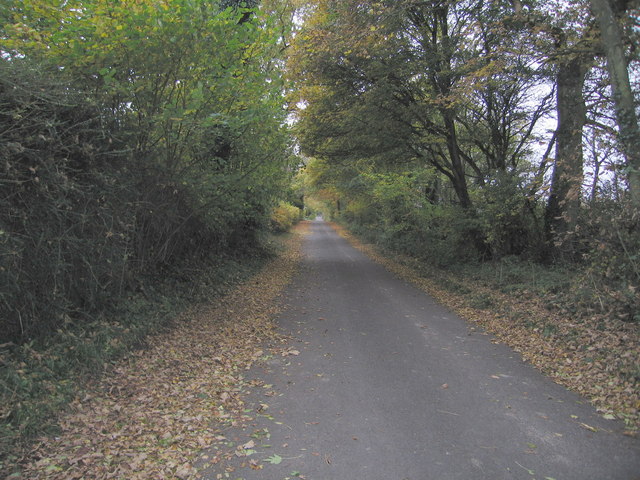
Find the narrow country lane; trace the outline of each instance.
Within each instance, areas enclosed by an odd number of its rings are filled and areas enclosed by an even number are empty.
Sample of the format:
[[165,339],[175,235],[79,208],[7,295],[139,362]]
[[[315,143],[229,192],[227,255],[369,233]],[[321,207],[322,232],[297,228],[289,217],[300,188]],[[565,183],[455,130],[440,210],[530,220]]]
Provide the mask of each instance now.
[[339,237],[328,224],[319,221],[311,223],[303,265],[284,299],[288,305],[278,321],[283,332],[292,335],[291,355],[274,357],[250,373],[268,384],[251,396],[249,408],[261,412],[253,423],[225,432],[228,439],[245,446],[250,455],[219,464],[205,472],[205,478],[281,480],[292,477],[313,480],[391,480],[482,479],[629,480],[640,479],[640,441],[622,435],[623,424],[599,417],[587,401],[559,386],[520,360],[520,356],[435,303],[429,296],[385,271]]

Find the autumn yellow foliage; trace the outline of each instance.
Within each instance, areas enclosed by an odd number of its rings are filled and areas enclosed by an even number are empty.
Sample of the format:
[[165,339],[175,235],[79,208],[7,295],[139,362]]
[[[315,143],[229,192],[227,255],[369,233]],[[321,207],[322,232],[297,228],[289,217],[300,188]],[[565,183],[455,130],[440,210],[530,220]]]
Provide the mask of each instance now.
[[274,231],[282,232],[287,231],[301,219],[302,212],[299,208],[285,201],[281,201],[274,209],[271,215],[271,224]]

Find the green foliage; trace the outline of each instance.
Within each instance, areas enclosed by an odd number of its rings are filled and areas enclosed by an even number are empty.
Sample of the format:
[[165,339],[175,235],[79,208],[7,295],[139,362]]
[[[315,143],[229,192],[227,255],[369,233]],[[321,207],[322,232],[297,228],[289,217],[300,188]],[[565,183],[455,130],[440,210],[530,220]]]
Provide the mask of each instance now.
[[534,105],[526,99],[536,82],[531,69],[521,57],[523,45],[501,24],[513,11],[507,1],[493,3],[466,1],[444,3],[400,1],[386,3],[318,0],[294,46],[291,71],[300,95],[305,101],[297,131],[303,151],[340,167],[347,162],[366,162],[379,166],[417,165],[434,167],[452,190],[457,203],[469,211],[474,206],[469,193],[474,184],[481,186],[498,172],[510,173],[525,161],[535,125],[548,108],[549,97]]
[[256,10],[250,21],[243,9],[178,0],[155,2],[66,2],[55,8],[44,0],[12,2],[4,10],[0,47],[5,53],[0,63],[0,138],[7,147],[2,149],[3,186],[0,233],[2,292],[0,300],[4,338],[23,340],[55,330],[61,324],[91,315],[133,286],[138,273],[161,273],[186,260],[211,251],[220,252],[257,242],[269,225],[270,208],[283,196],[290,177],[292,158],[285,118],[278,58],[280,34],[289,27]]
[[539,220],[542,216],[541,206],[529,198],[528,186],[523,176],[513,173],[500,172],[482,187],[474,190],[472,196],[477,207],[476,214],[478,226],[491,253],[492,258],[497,259],[511,255],[521,255],[541,259],[544,248],[544,239],[542,226]]

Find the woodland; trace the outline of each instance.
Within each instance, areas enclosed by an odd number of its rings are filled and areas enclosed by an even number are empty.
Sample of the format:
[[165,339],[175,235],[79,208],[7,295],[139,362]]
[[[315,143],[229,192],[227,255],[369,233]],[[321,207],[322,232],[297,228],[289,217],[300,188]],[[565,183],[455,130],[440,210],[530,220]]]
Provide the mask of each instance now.
[[300,183],[312,192],[324,213],[341,219],[354,232],[377,244],[436,266],[528,266],[562,273],[564,280],[548,287],[575,292],[569,303],[585,302],[585,310],[637,324],[640,304],[638,295],[640,238],[638,210],[640,137],[638,126],[638,7],[631,2],[409,1],[392,2],[315,1],[294,41],[287,72],[296,87],[297,113],[296,138],[307,161]]
[[[624,0],[580,0],[566,3],[539,0],[128,0],[9,0],[0,4],[0,438],[0,451],[44,431],[48,419],[75,395],[76,377],[100,372],[109,361],[144,343],[147,334],[166,327],[177,311],[255,271],[273,253],[273,232],[284,232],[303,216],[336,220],[365,241],[424,266],[464,275],[503,293],[534,292],[554,308],[598,330],[637,331],[640,319],[640,132],[637,119],[640,96],[640,11],[636,1]],[[637,392],[640,364],[625,365],[624,380]]]

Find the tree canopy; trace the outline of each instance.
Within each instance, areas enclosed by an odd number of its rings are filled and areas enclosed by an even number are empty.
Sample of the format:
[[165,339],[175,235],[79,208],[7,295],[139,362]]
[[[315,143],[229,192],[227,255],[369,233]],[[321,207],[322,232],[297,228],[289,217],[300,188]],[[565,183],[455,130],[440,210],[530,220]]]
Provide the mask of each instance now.
[[[587,126],[597,129],[599,138],[608,137],[617,128],[610,120],[615,107],[609,91],[587,75],[603,74],[604,57],[599,32],[587,2],[559,5],[543,2],[427,1],[366,2],[321,0],[309,7],[304,28],[297,38],[291,62],[291,75],[297,85],[302,106],[297,134],[304,154],[342,167],[345,162],[366,161],[377,168],[432,168],[435,173],[431,183],[443,182],[455,195],[454,203],[473,213],[476,194],[505,180],[519,186],[531,200],[548,199],[546,224],[556,237],[574,229],[583,194],[585,165],[582,136]],[[627,182],[621,187],[634,199],[635,160],[619,147],[618,162],[624,162]],[[625,42],[630,56],[627,65],[636,65],[630,36]],[[631,13],[621,11],[616,22],[629,25]],[[552,121],[558,124],[554,131],[547,133]],[[600,97],[589,99],[589,91]]]

